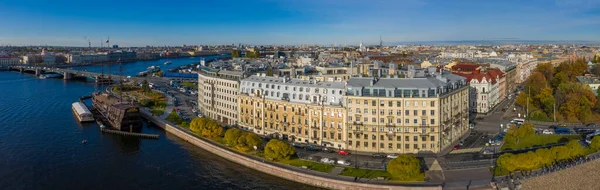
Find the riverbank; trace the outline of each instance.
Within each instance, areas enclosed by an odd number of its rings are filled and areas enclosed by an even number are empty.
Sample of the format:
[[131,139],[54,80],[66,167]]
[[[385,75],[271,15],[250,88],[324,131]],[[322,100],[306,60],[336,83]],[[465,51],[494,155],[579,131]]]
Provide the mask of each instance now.
[[333,189],[397,189],[401,190],[410,189],[441,189],[441,185],[437,184],[395,184],[382,181],[370,183],[355,183],[351,181],[355,178],[350,177],[336,176],[328,176],[324,173],[315,172],[269,162],[230,150],[228,148],[197,136],[186,129],[177,126],[152,115],[148,110],[142,110],[142,115],[152,122],[166,131],[186,141],[210,152],[233,162],[256,170],[262,172],[289,180],[298,182],[318,187]]
[[538,177],[523,181],[522,185],[522,189],[533,189],[548,190],[579,189],[583,190],[594,189],[600,189],[600,183],[597,182],[600,181],[600,159],[596,159],[596,160],[580,165],[574,167]]

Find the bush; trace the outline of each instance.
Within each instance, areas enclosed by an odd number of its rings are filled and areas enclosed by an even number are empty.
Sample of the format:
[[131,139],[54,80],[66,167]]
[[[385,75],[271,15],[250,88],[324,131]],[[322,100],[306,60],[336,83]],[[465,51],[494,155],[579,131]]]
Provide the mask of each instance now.
[[194,119],[193,119],[190,125],[190,130],[205,137],[212,138],[218,137],[222,135],[223,131],[223,127],[222,127],[216,122],[207,118],[196,118]]
[[224,137],[224,141],[230,146],[235,146],[238,144],[238,140],[242,134],[243,132],[240,130],[235,128],[231,128],[226,131]]
[[600,136],[594,136],[591,141],[590,148],[596,151],[599,151],[600,149]]
[[274,139],[272,139],[266,144],[265,149],[265,157],[269,159],[277,161],[280,160],[289,160],[295,153],[294,147],[284,142]]
[[424,175],[421,171],[421,166],[420,161],[413,155],[403,154],[392,160],[387,164],[387,171],[391,174],[394,179],[405,181],[424,181]]
[[236,148],[241,151],[247,152],[248,151],[254,149],[254,147],[258,147],[257,148],[261,146],[263,141],[262,140],[259,136],[253,133],[249,132],[243,132],[238,139]]
[[553,164],[555,162],[569,159],[581,156],[585,154],[586,150],[580,145],[578,141],[572,140],[564,146],[555,146],[549,149],[545,148],[538,149],[534,152],[530,151],[526,153],[519,154],[515,154],[507,153],[500,156],[497,160],[497,166],[500,171],[505,171],[512,172],[522,170],[532,170],[536,169]]

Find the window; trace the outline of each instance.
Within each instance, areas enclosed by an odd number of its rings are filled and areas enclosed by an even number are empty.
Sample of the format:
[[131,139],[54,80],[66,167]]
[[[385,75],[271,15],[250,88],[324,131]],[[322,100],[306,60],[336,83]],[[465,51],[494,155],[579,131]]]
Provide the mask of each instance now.
[[410,123],[409,119],[405,119],[405,124],[409,124]]
[[430,101],[430,105],[431,107],[435,107],[435,101]]
[[435,124],[435,119],[430,119],[430,124],[433,125]]
[[424,141],[422,142],[426,141],[427,141],[427,140],[426,136],[422,136],[421,139],[421,141]]
[[349,147],[350,146],[352,146],[352,141],[350,139],[348,142]]
[[393,106],[393,102],[392,101],[388,101],[388,106],[391,107]]
[[401,110],[397,110],[397,115],[400,116],[401,114]]
[[413,141],[416,142],[418,141],[418,136],[413,136]]
[[422,149],[426,149],[426,144],[422,144]]
[[348,101],[348,104],[352,104],[352,100],[350,98]]
[[405,144],[405,149],[410,149],[410,144]]
[[368,140],[368,135],[366,134],[364,134],[363,138],[365,139],[363,140]]
[[435,115],[435,110],[430,110],[430,115],[433,116]]
[[374,100],[372,100],[372,104],[370,105],[375,106],[376,106],[376,101]]
[[418,102],[416,101],[414,101],[414,106],[417,107],[418,106]]
[[397,143],[397,147],[395,148],[400,149],[401,149],[401,144],[399,143]]
[[372,114],[375,115],[376,115],[376,109],[372,109]]
[[364,117],[364,122],[368,122],[368,117]]
[[368,101],[366,100],[364,100],[364,105],[368,105]]
[[418,144],[413,144],[413,147],[414,149],[418,149]]
[[399,118],[397,118],[396,122],[397,124],[401,124],[401,119]]
[[430,136],[430,141],[435,141],[435,136]]
[[359,108],[356,108],[356,113],[360,114],[361,112]]
[[384,101],[380,101],[380,106],[384,107],[385,105]]
[[405,136],[405,141],[408,142],[410,141],[410,137],[409,136]]
[[384,121],[385,123],[384,118],[380,118],[380,123],[384,123]]
[[376,143],[374,141],[372,144],[372,148],[376,148]]
[[384,135],[380,135],[380,140],[384,140]]
[[389,110],[388,113],[388,115],[393,115],[393,110]]
[[373,117],[372,120],[372,122],[377,122],[375,117]]
[[405,110],[405,116],[409,116],[410,114],[410,110]]
[[426,110],[422,110],[422,116],[426,116]]
[[368,147],[368,142],[364,142],[364,147]]
[[384,143],[380,143],[380,148],[384,148]]
[[418,110],[413,110],[413,114],[414,116],[418,116]]
[[[384,115],[385,114],[385,110],[383,109],[380,110],[380,115]],[[390,109],[390,111],[391,111],[391,110]]]
[[410,106],[410,102],[408,101],[406,101],[405,104],[406,107],[409,107]]

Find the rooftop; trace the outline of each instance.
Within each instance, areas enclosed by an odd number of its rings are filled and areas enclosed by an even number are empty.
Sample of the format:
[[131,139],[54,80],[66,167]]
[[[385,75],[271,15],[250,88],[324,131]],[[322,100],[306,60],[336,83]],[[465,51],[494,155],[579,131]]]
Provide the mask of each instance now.
[[315,87],[335,88],[342,89],[346,86],[344,82],[331,82],[327,81],[307,80],[303,80],[295,78],[290,79],[288,78],[282,77],[262,76],[258,76],[254,75],[248,77],[244,79],[244,81],[255,82],[274,84],[283,84],[296,86]]

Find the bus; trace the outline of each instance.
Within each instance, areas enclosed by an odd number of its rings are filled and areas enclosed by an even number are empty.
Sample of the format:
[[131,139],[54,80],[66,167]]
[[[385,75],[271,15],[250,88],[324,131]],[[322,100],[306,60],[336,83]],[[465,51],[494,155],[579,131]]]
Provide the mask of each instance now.
[[515,123],[520,125],[524,123],[525,121],[525,119],[519,118],[514,118],[512,121],[512,123]]

